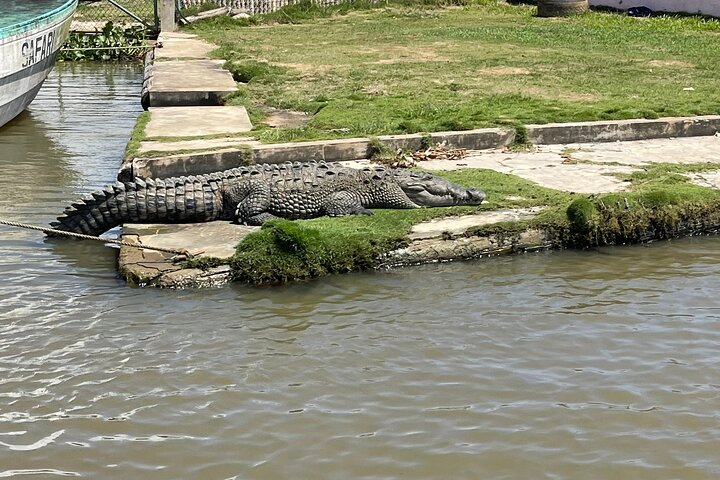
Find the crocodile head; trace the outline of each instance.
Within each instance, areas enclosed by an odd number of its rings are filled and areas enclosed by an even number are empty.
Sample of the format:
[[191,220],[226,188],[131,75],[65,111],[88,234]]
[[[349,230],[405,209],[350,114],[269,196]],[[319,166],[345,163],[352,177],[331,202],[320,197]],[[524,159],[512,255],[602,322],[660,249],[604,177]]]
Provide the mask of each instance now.
[[396,175],[396,179],[404,192],[412,202],[419,206],[433,207],[459,205],[479,205],[485,200],[486,196],[481,190],[465,188],[437,176],[424,172],[403,171],[402,174]]

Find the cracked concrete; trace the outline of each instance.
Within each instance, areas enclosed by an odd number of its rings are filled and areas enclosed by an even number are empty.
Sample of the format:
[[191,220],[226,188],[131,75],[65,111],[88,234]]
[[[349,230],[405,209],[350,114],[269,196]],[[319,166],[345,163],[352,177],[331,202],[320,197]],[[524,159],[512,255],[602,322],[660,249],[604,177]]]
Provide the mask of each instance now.
[[691,182],[699,186],[710,188],[720,189],[720,170],[715,170],[699,173],[687,174],[691,178]]
[[507,209],[500,209],[495,211],[483,212],[478,214],[435,219],[415,225],[413,227],[409,236],[412,241],[417,240],[443,237],[449,235],[461,235],[466,232],[469,228],[474,227],[502,222],[524,220],[532,217],[544,209],[541,207],[533,207],[531,208]]
[[454,161],[436,160],[420,162],[419,166],[431,170],[454,170],[464,168],[484,168],[519,176],[549,188],[578,193],[598,193],[623,191],[627,185],[617,174],[627,174],[653,163],[685,163],[720,162],[720,136],[643,140],[630,142],[590,143],[558,145],[540,145],[530,151],[514,151],[502,150],[472,151],[463,159]]

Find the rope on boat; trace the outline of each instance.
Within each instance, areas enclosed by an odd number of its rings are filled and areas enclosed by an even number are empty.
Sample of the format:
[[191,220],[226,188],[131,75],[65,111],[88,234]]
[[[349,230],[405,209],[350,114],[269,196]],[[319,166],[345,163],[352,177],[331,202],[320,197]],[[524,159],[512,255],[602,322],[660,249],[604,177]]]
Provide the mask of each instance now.
[[111,243],[119,245],[152,250],[186,256],[188,258],[194,256],[184,249],[175,249],[160,247],[155,247],[136,242],[114,239],[105,237],[95,236],[60,230],[17,222],[0,219],[0,224],[21,228],[40,231],[49,234],[57,235],[86,240],[100,241],[106,243]]

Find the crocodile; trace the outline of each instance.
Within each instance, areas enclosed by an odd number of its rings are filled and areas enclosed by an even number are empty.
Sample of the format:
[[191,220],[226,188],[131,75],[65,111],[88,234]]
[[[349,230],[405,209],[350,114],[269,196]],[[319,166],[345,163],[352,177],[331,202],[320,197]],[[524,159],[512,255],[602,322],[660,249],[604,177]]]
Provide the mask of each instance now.
[[430,173],[374,166],[357,169],[334,163],[311,163],[260,164],[200,175],[165,178],[136,178],[131,182],[116,182],[73,203],[50,225],[54,229],[92,235],[98,235],[123,223],[191,223],[218,220],[233,220],[241,224],[260,225],[273,218],[302,219],[325,216],[372,214],[371,208],[392,208],[403,209],[457,205],[479,205],[486,197],[481,190],[464,188]]

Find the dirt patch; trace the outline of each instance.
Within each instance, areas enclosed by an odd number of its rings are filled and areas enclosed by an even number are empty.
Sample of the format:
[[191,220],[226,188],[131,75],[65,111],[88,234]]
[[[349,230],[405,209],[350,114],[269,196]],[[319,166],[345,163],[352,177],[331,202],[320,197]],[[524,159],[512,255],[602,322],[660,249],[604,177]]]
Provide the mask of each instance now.
[[695,66],[688,62],[677,60],[653,60],[648,63],[652,67],[673,67],[690,68],[694,68]]
[[477,72],[484,75],[495,75],[499,76],[504,75],[528,75],[531,73],[529,69],[525,68],[515,67],[495,66],[497,67],[490,67],[481,69]]
[[432,48],[423,48],[417,47],[413,48],[405,46],[390,46],[382,48],[364,48],[357,51],[360,53],[375,55],[385,58],[365,63],[370,64],[388,64],[414,62],[450,62],[454,59],[442,55]]
[[300,127],[306,124],[310,117],[307,113],[295,111],[285,110],[271,108],[267,110],[267,117],[260,122],[273,128],[289,128]]
[[504,94],[515,93],[535,97],[554,100],[562,100],[574,102],[592,102],[600,100],[600,96],[591,93],[583,92],[576,92],[564,90],[560,91],[552,89],[548,89],[536,86],[511,84],[497,84],[492,89],[493,92]]
[[365,86],[362,90],[363,93],[369,96],[383,96],[388,94],[388,86],[384,84],[372,84]]

